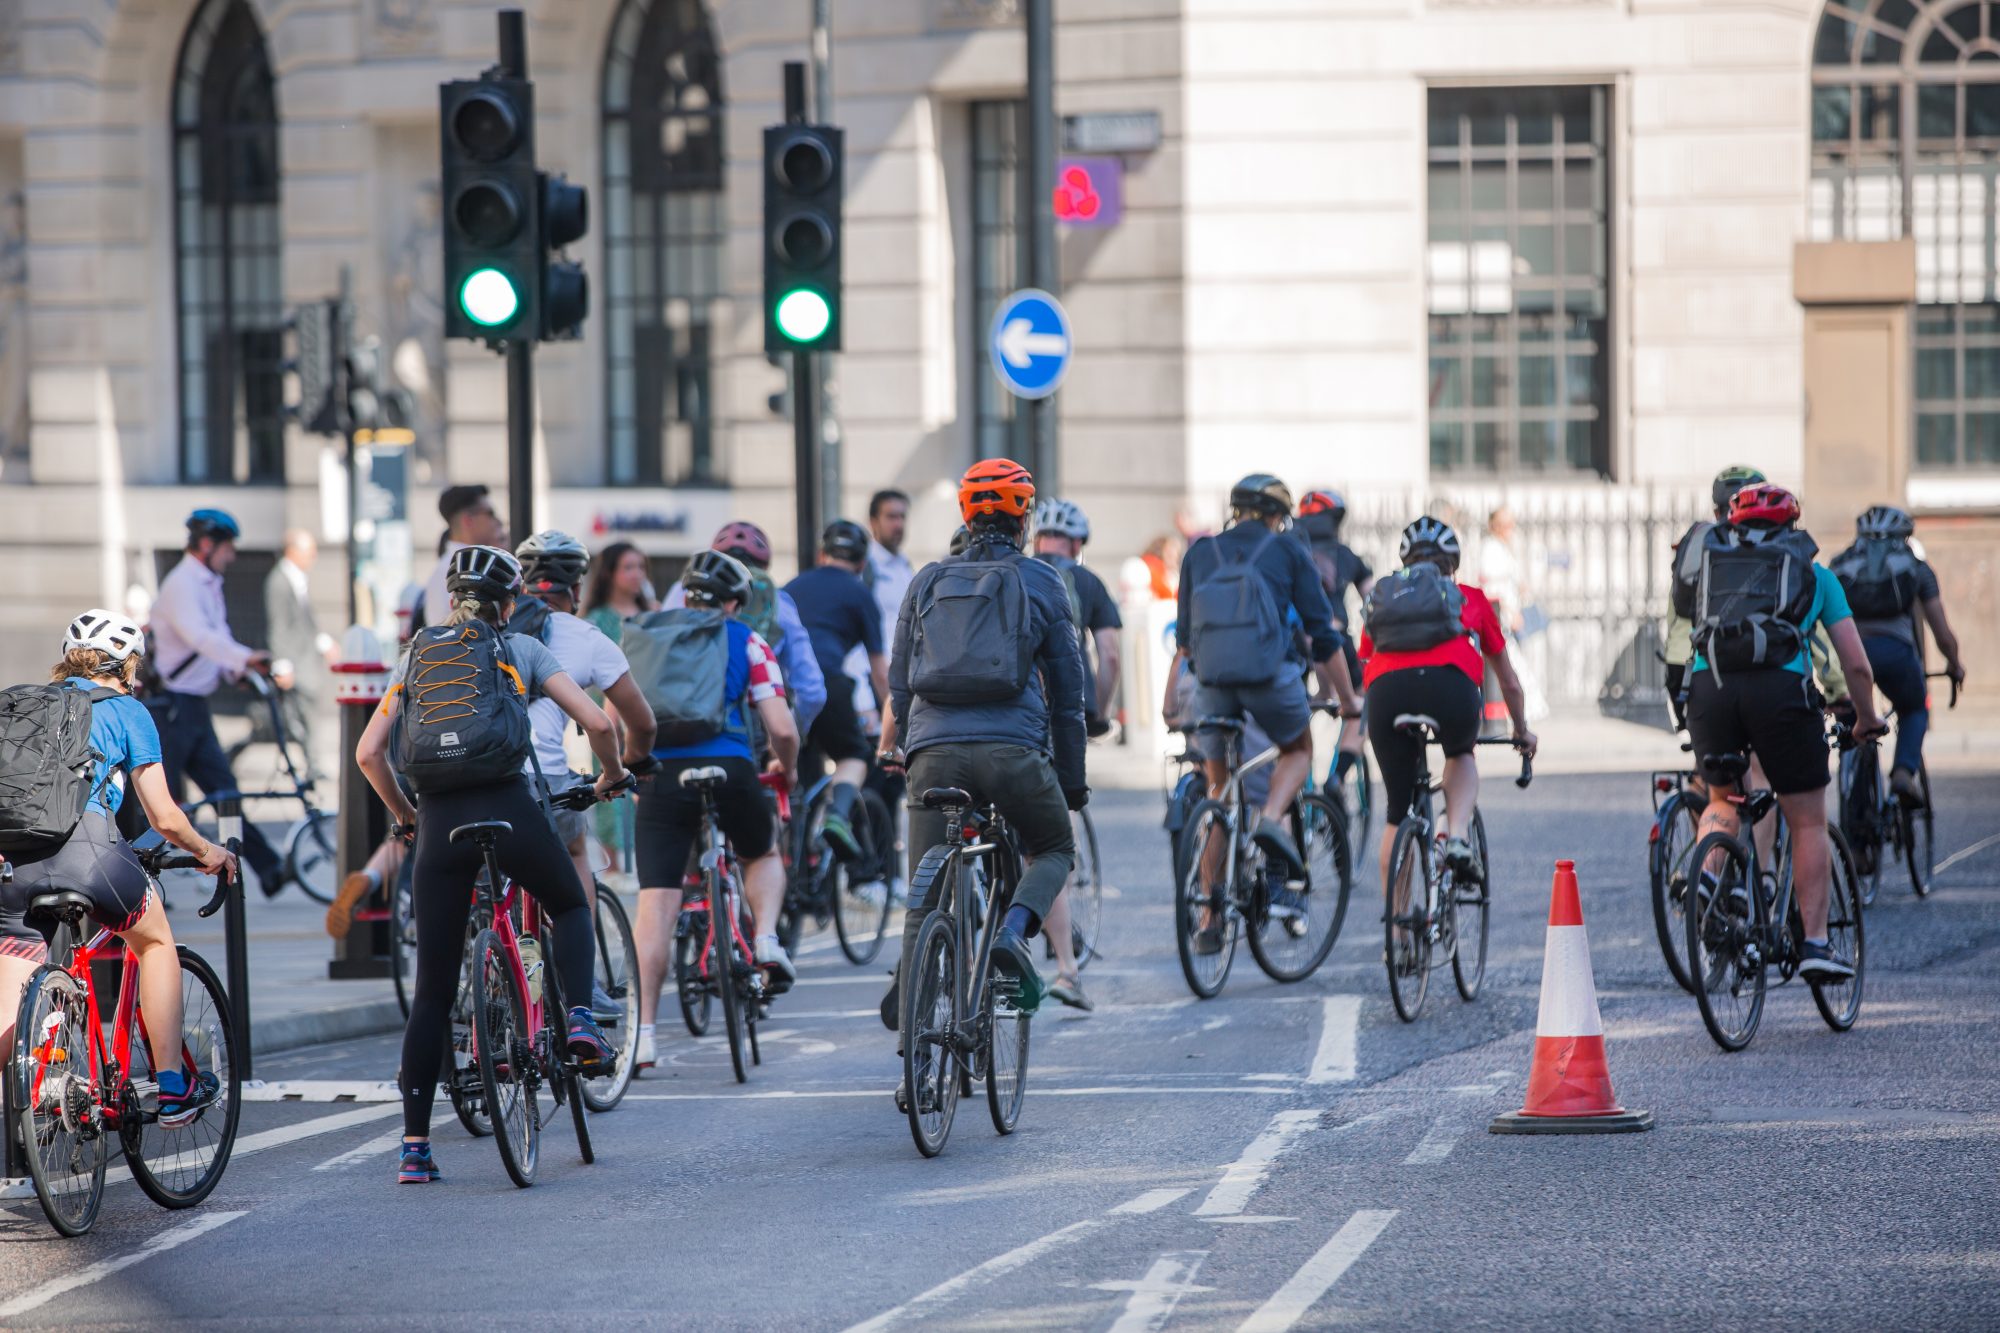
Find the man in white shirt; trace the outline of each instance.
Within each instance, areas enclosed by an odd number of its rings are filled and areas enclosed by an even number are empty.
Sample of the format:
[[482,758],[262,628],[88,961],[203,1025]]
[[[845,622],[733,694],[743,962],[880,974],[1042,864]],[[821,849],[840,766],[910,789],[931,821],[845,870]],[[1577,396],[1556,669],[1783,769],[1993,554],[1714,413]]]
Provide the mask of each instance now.
[[[227,678],[241,677],[247,670],[269,675],[272,658],[237,641],[231,633],[223,593],[223,573],[235,559],[240,527],[224,510],[198,509],[187,519],[188,541],[182,560],[165,576],[151,610],[154,666],[162,686],[146,700],[160,732],[164,773],[176,800],[184,799],[184,776],[192,779],[206,796],[237,790],[236,780],[214,730],[209,698]],[[245,820],[243,857],[252,866],[267,897],[282,889],[282,861],[256,826]]]
[[[914,567],[901,550],[906,536],[909,496],[898,489],[883,489],[872,495],[869,507],[870,543],[862,576],[878,606],[885,632],[896,624],[904,596],[914,578]],[[852,684],[856,710],[872,728],[880,728],[867,654],[857,647],[843,662],[843,668]]]
[[488,486],[475,484],[449,486],[440,495],[438,509],[446,525],[446,539],[433,572],[425,585],[411,632],[423,626],[442,624],[450,613],[450,598],[445,582],[451,556],[457,551],[473,544],[507,548],[510,544],[505,523],[491,502]]
[[293,529],[286,533],[284,552],[265,582],[266,637],[273,658],[271,679],[284,694],[283,707],[286,728],[312,765],[314,754],[312,725],[326,701],[331,676],[326,668],[338,654],[332,636],[320,629],[310,598],[308,574],[317,561],[317,542],[309,531]]

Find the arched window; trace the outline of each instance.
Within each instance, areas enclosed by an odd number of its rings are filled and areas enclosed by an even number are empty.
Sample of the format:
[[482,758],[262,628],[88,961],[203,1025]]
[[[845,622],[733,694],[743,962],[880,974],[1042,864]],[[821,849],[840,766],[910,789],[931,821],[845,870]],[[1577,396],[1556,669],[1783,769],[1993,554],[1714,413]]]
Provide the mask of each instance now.
[[263,35],[247,0],[203,0],[183,39],[172,96],[179,375],[180,476],[185,482],[250,483],[283,481],[283,304],[280,235],[278,132],[274,82]]
[[1917,245],[1919,305],[1916,324],[1916,468],[1958,470],[2000,468],[2000,266],[1996,259],[1996,215],[2000,189],[2000,5],[1982,0],[1855,0],[1827,5],[1817,30],[1814,48],[1812,230],[1816,239],[1878,240],[1913,236]]
[[603,73],[608,481],[614,484],[717,484],[723,478],[716,437],[714,370],[724,306],[724,249],[727,225],[723,175],[723,110],[720,59],[707,15],[698,0],[624,0],[612,26]]

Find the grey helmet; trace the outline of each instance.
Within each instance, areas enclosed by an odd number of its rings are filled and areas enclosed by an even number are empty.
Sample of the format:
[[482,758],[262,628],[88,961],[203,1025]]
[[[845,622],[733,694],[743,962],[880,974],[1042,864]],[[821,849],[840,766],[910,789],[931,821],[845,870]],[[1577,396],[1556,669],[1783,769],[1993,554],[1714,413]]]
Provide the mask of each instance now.
[[524,581],[530,591],[569,591],[582,582],[590,564],[590,554],[580,541],[563,531],[551,529],[536,533],[519,544],[515,553],[520,562]]
[[1038,501],[1033,512],[1033,522],[1036,532],[1058,535],[1083,543],[1090,539],[1090,527],[1087,517],[1078,505],[1065,499],[1046,498]]
[[1442,558],[1446,566],[1446,572],[1455,572],[1460,562],[1461,548],[1458,536],[1450,524],[1429,515],[1424,515],[1404,528],[1399,545],[1399,556],[1405,567],[1417,560]]
[[1914,521],[1911,515],[1902,509],[1886,505],[1877,505],[1870,508],[1858,517],[1856,523],[1857,535],[1861,537],[1906,540],[1914,535]]
[[487,602],[515,598],[522,587],[521,564],[512,554],[498,547],[475,545],[462,548],[452,554],[447,568],[446,587],[454,599],[468,597]]

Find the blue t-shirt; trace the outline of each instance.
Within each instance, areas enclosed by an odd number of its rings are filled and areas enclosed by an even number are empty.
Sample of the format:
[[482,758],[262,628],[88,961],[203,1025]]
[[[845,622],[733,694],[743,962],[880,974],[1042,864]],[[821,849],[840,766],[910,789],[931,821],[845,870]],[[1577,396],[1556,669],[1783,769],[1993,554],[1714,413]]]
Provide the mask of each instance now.
[[726,696],[729,700],[724,733],[709,740],[682,746],[659,746],[652,753],[657,760],[674,760],[733,756],[755,761],[749,744],[749,730],[744,713],[750,670],[748,647],[752,633],[750,627],[732,618],[726,624],[729,640],[729,659],[725,683]]
[[[163,761],[158,729],[148,708],[127,694],[100,700],[92,706],[90,746],[105,762],[96,775],[87,808],[114,817],[122,804],[128,773],[136,767]],[[91,680],[73,677],[64,681],[68,686],[84,690],[98,688]]]
[[829,683],[843,671],[843,662],[857,645],[873,656],[885,652],[881,610],[861,576],[834,566],[820,566],[801,573],[783,589],[792,597],[813,645],[815,657]]
[[[1784,667],[1803,675],[1811,675],[1810,640],[1816,627],[1834,625],[1852,618],[1852,612],[1846,594],[1837,576],[1815,561],[1813,568],[1815,579],[1815,597],[1810,611],[1802,627],[1803,634],[1809,645]],[[1706,670],[1708,665],[1704,655],[1697,651],[1690,664],[1690,672],[1697,673]]]

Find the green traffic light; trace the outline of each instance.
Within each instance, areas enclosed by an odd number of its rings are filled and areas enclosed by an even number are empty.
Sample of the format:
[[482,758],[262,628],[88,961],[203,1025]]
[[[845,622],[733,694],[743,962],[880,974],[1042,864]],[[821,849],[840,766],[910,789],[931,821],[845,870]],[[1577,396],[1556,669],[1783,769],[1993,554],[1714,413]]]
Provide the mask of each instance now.
[[797,343],[810,343],[822,337],[830,328],[832,312],[829,302],[821,293],[807,289],[795,289],[782,296],[776,305],[775,316],[777,326],[784,336]]
[[520,307],[519,295],[511,279],[497,268],[482,268],[469,275],[460,286],[459,299],[461,307],[468,318],[485,327],[499,326],[513,319]]

